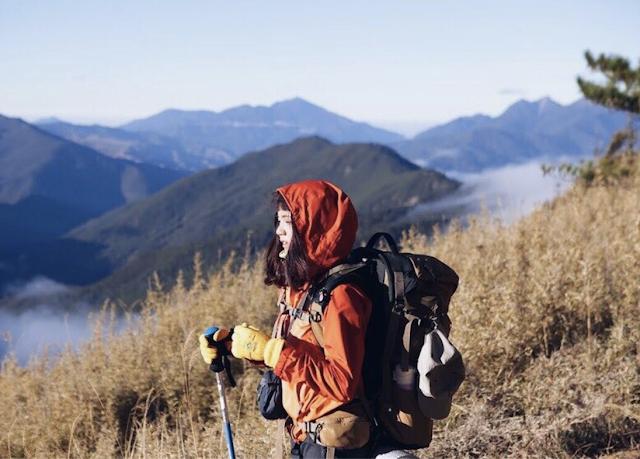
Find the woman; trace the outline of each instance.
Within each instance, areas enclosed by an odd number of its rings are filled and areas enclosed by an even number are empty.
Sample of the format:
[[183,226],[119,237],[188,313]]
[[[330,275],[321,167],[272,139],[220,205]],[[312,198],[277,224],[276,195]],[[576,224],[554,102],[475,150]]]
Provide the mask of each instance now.
[[[334,184],[319,180],[309,180],[280,187],[276,191],[277,206],[275,234],[267,251],[265,284],[280,287],[280,312],[271,337],[246,324],[234,327],[231,343],[231,352],[235,357],[264,362],[282,381],[282,399],[288,418],[287,429],[292,439],[292,457],[364,457],[368,455],[370,425],[362,404],[356,399],[361,388],[361,372],[364,358],[366,329],[371,310],[371,302],[357,286],[349,284],[338,285],[332,292],[321,322],[324,345],[318,342],[309,322],[289,314],[304,297],[306,292],[350,253],[355,240],[358,223],[356,212],[349,197]],[[201,351],[206,363],[217,356],[215,349],[209,348],[205,339],[201,336]],[[219,341],[227,339],[229,332],[221,329],[213,338]]]

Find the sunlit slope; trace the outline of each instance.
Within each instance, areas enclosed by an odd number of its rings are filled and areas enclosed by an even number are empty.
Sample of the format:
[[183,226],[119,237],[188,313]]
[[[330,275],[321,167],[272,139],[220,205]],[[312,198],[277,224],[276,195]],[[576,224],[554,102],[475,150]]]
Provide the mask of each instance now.
[[205,266],[215,265],[220,254],[224,257],[233,249],[243,251],[249,231],[255,247],[264,247],[273,231],[271,194],[278,186],[305,179],[327,179],[341,186],[354,201],[360,220],[360,237],[367,237],[382,221],[392,224],[413,205],[443,196],[458,188],[459,183],[435,171],[423,169],[404,159],[388,147],[374,144],[351,144],[337,145],[318,137],[309,137],[244,156],[231,165],[190,176],[145,200],[95,219],[69,233],[72,239],[104,246],[97,259],[108,261],[114,274],[93,288],[114,296],[131,296],[131,292],[143,293],[152,272],[157,270],[164,279],[174,278],[179,269],[188,269],[195,251],[202,251]]
[[[451,305],[452,339],[464,355],[469,375],[456,398],[451,417],[437,424],[431,449],[418,452],[422,457],[556,457],[595,456],[624,451],[633,458],[640,439],[640,313],[640,176],[637,165],[635,175],[614,186],[577,188],[512,226],[504,227],[480,218],[464,229],[456,228],[429,241],[419,234],[410,234],[403,242],[403,249],[435,255],[455,267],[462,281]],[[198,277],[189,289],[180,284],[170,292],[150,290],[141,319],[120,337],[103,331],[77,354],[67,353],[55,364],[43,358],[22,369],[6,361],[0,374],[0,451],[16,456],[190,456],[225,457],[214,379],[207,371],[197,351],[197,335],[205,325],[250,322],[267,329],[274,315],[275,291],[262,285],[261,266],[243,265],[237,273],[225,268],[207,280]],[[273,448],[273,424],[260,419],[254,404],[258,371],[235,364],[240,386],[228,392],[238,457],[265,457]]]

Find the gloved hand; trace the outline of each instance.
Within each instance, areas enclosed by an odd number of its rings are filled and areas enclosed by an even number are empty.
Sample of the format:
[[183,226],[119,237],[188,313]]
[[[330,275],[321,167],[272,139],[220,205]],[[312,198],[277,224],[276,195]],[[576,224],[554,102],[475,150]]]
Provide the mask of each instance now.
[[[227,355],[230,351],[232,346],[231,339],[231,331],[227,329],[213,326],[205,330],[205,331],[199,338],[199,345],[201,354],[205,363],[209,364],[223,355]],[[207,336],[211,336],[216,345],[210,347]]]
[[285,342],[282,338],[271,338],[255,327],[242,324],[234,327],[231,352],[237,358],[242,358],[254,361],[263,361],[267,365],[273,367],[276,365]]

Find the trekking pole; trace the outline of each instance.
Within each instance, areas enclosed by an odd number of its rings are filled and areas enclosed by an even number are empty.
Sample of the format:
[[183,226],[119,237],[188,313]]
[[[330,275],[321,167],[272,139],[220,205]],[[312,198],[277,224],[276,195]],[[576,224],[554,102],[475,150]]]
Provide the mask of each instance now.
[[229,383],[233,388],[235,385],[235,381],[231,373],[229,362],[227,355],[227,350],[224,343],[213,341],[213,335],[218,331],[217,327],[210,327],[204,333],[209,345],[218,348],[218,357],[210,363],[210,369],[216,376],[220,405],[222,413],[224,428],[225,438],[230,459],[236,459],[233,440],[231,425],[229,418],[225,394],[225,384],[221,372],[226,369],[227,375],[229,379]]

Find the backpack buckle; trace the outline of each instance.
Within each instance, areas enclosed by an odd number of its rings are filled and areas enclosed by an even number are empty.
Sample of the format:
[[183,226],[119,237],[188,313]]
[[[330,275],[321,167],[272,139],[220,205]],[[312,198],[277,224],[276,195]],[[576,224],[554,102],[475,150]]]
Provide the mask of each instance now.
[[322,428],[322,424],[318,422],[314,421],[305,421],[303,424],[303,430],[310,436],[311,440],[315,443],[319,443],[319,435]]
[[321,305],[322,307],[326,306],[326,304],[328,301],[329,297],[329,293],[327,289],[323,287],[324,288],[321,288],[316,292],[314,301]]
[[318,311],[317,311],[314,313],[309,312],[309,322],[321,322],[322,320],[322,314]]

